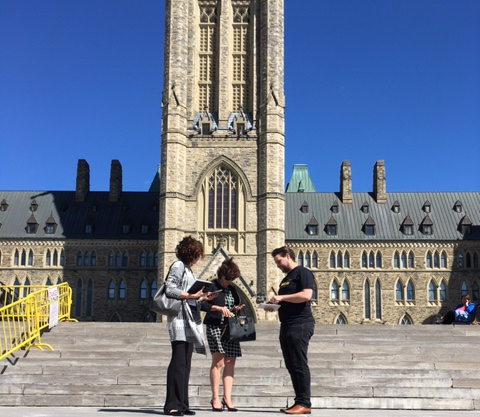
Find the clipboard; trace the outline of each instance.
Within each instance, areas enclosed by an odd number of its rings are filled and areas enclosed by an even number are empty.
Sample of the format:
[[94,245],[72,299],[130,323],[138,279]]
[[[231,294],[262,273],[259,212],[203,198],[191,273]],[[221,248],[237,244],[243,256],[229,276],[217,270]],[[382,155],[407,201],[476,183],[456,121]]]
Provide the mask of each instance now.
[[196,293],[202,289],[202,287],[208,287],[211,283],[211,281],[207,281],[198,279],[196,279],[192,286],[186,291],[191,294],[195,294]]

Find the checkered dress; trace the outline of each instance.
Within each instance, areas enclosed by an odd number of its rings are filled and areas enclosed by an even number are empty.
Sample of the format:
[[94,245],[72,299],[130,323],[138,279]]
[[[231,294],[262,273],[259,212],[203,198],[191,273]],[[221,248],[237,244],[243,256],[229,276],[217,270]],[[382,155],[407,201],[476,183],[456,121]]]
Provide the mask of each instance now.
[[[219,352],[225,355],[225,357],[240,357],[242,356],[240,344],[239,342],[225,342],[221,340],[221,336],[223,328],[223,326],[217,325],[206,325],[206,334],[209,347],[211,354]],[[234,299],[232,294],[228,286],[225,290],[225,301],[226,305],[230,310],[230,306],[234,306]]]

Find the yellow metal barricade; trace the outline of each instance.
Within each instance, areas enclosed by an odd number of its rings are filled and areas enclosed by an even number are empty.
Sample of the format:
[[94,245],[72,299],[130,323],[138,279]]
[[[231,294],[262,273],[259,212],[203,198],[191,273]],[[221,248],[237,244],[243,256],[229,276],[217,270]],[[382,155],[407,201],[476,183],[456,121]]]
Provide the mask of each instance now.
[[[63,283],[56,286],[0,286],[0,321],[1,325],[0,346],[0,360],[22,348],[29,349],[33,346],[41,350],[45,347],[53,351],[51,346],[41,342],[41,331],[49,326],[51,305],[58,302],[58,321],[77,321],[70,318],[72,294],[71,289],[67,283]],[[58,297],[54,300],[50,300],[48,288],[57,287]]]

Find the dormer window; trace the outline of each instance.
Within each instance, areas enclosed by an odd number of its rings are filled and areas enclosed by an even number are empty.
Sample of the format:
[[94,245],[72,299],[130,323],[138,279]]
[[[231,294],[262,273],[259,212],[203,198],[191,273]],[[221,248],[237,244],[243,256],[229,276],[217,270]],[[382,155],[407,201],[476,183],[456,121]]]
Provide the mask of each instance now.
[[399,213],[400,211],[400,205],[398,201],[395,201],[393,205],[392,206],[392,211],[395,213]]
[[37,232],[38,228],[38,224],[33,214],[32,214],[28,220],[27,219],[27,223],[26,232],[29,234],[34,234]]
[[428,201],[426,201],[423,206],[423,208],[422,208],[425,213],[431,213],[431,203]]
[[376,234],[375,225],[376,227],[374,220],[369,216],[363,226],[363,230],[366,236],[373,236]]
[[92,204],[91,208],[92,212],[97,212],[98,210],[98,205],[96,204]]
[[461,202],[457,200],[454,205],[454,211],[458,213],[461,213],[462,211],[462,204]]
[[84,228],[85,235],[86,234],[92,234],[93,232],[93,224],[86,224]]
[[471,233],[471,230],[472,222],[466,214],[460,221],[458,225],[458,229],[461,234],[462,232],[462,235],[467,235]]
[[141,234],[147,234],[149,229],[148,225],[144,224],[142,224],[141,227]]
[[48,234],[55,234],[57,226],[57,224],[52,214],[51,214],[47,220],[46,221],[46,225],[44,229],[45,233]]
[[370,213],[369,212],[369,204],[366,202],[365,201],[361,207],[361,211],[366,214]]
[[337,202],[336,201],[332,204],[331,208],[331,212],[335,214],[337,214],[339,211],[339,206]]
[[409,215],[407,215],[404,220],[401,226],[401,230],[404,235],[413,235],[414,228],[414,224],[412,220]]
[[130,225],[128,224],[124,224],[122,227],[122,233],[124,234],[128,234],[130,231]]
[[307,202],[305,201],[300,208],[301,213],[305,213],[304,214],[308,213],[308,209],[309,207]]
[[38,208],[38,203],[37,205],[36,200],[33,200],[31,203],[30,207],[30,211],[35,212],[36,212]]
[[316,217],[312,217],[308,224],[306,226],[305,231],[306,231],[308,235],[318,235],[318,221],[314,218]]
[[122,212],[124,212],[128,211],[128,206],[125,202],[122,206]]
[[329,220],[325,226],[325,232],[330,236],[336,236],[338,233],[337,223],[333,216],[329,219]]
[[433,233],[433,223],[427,214],[423,220],[422,221],[420,227],[421,225],[421,230],[424,235],[432,235]]
[[8,204],[4,198],[0,204],[0,211],[5,212],[8,208],[9,205]]

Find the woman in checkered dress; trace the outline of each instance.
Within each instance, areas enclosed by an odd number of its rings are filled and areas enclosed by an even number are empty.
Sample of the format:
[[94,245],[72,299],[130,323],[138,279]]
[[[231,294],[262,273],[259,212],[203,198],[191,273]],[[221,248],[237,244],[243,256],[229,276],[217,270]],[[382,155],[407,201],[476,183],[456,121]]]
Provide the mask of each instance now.
[[[202,303],[202,310],[207,311],[204,321],[206,328],[206,333],[212,360],[210,371],[210,380],[212,392],[212,398],[211,403],[213,411],[222,411],[225,407],[230,411],[237,411],[232,404],[231,397],[234,375],[234,370],[236,358],[241,356],[241,350],[239,342],[222,342],[221,337],[223,326],[223,318],[228,316],[244,307],[244,304],[240,305],[240,299],[237,292],[234,287],[230,285],[233,280],[240,276],[240,270],[231,258],[224,261],[217,271],[217,277],[208,288],[208,292],[212,292],[220,290],[217,297],[210,301]],[[223,397],[220,401],[219,390],[222,367],[223,369]]]

